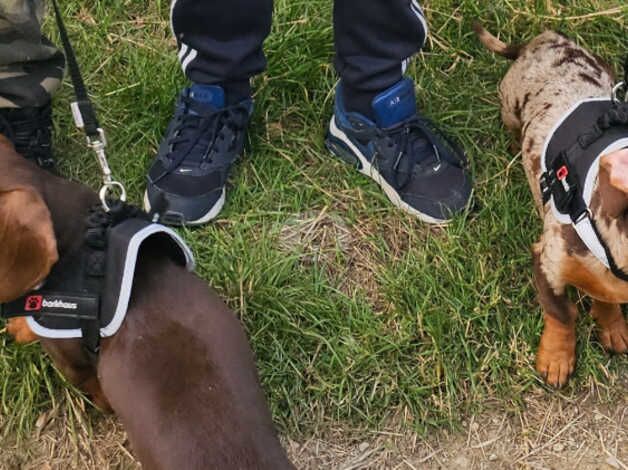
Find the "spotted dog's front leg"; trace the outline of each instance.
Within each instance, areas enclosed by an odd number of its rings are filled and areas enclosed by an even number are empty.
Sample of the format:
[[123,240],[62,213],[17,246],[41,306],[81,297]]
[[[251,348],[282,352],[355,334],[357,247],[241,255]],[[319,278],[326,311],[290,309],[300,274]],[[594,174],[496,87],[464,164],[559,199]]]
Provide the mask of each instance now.
[[8,333],[12,336],[17,343],[22,344],[28,344],[36,341],[40,338],[31,330],[26,321],[25,317],[19,317],[17,318],[8,319],[6,328]]
[[598,326],[599,332],[599,338],[605,349],[611,352],[622,353],[628,352],[628,327],[622,313],[620,305],[607,303],[596,300],[592,303],[591,314]]
[[569,301],[565,293],[565,285],[558,292],[550,284],[542,267],[539,244],[534,248],[534,261],[535,281],[539,301],[543,310],[544,320],[544,328],[536,358],[536,369],[548,384],[557,387],[564,386],[575,367],[575,350],[576,344],[575,323],[577,316],[577,307]]

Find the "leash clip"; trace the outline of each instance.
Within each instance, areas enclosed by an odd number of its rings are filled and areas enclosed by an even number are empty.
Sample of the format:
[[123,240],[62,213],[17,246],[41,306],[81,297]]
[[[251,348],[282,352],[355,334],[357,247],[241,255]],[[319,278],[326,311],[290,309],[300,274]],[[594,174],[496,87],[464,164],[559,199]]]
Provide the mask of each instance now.
[[90,136],[87,137],[87,144],[94,152],[101,169],[103,177],[103,185],[100,190],[99,195],[103,208],[107,213],[111,209],[108,201],[115,197],[117,192],[117,199],[126,203],[127,195],[125,187],[121,182],[114,180],[106,155],[105,149],[107,144],[105,132],[102,128],[98,128],[98,137]]

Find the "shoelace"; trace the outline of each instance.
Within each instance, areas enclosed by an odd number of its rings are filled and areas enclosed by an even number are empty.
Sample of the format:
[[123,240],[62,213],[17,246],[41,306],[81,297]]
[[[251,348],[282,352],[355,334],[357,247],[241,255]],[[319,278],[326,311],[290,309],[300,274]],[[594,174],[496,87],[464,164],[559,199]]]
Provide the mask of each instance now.
[[[171,150],[168,156],[169,164],[168,173],[173,171],[181,165],[188,157],[194,148],[202,138],[207,138],[208,142],[207,150],[198,163],[206,161],[217,141],[225,139],[224,131],[226,127],[235,133],[244,129],[248,119],[248,110],[245,104],[240,103],[204,115],[191,113],[190,109],[196,102],[190,97],[182,97],[182,103],[187,112],[178,118],[178,124],[171,139],[167,142]],[[195,137],[190,137],[190,131],[194,131]],[[235,141],[230,143],[231,146],[235,145]]]
[[[389,129],[377,129],[376,133],[379,138],[386,140],[386,145],[391,152],[396,149],[397,153],[393,167],[396,188],[402,189],[409,183],[414,166],[423,162],[433,156],[435,167],[441,164],[443,160],[461,167],[465,164],[463,151],[427,119],[416,116]],[[429,143],[433,150],[433,154],[420,153],[415,152],[414,148],[421,141]],[[457,160],[451,162],[451,158],[447,158],[448,153]],[[375,156],[375,160],[382,155],[378,152]],[[447,154],[443,155],[439,149],[445,150]]]

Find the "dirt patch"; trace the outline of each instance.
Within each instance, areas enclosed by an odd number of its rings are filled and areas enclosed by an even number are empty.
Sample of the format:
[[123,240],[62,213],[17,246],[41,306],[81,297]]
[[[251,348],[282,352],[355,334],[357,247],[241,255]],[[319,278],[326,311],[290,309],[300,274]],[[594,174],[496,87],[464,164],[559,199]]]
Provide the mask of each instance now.
[[363,217],[351,224],[340,215],[346,212],[340,208],[326,207],[319,211],[311,211],[292,215],[280,230],[278,238],[278,246],[281,251],[287,254],[299,253],[301,262],[306,268],[316,264],[324,270],[337,288],[351,298],[358,293],[368,299],[372,306],[375,315],[383,314],[392,310],[394,306],[381,293],[378,277],[384,267],[402,258],[411,246],[423,243],[429,232],[436,236],[442,230],[437,227],[427,227],[418,221],[401,220],[398,216],[380,217],[375,221],[369,217]]
[[306,267],[317,265],[323,269],[340,291],[352,297],[358,292],[368,298],[377,313],[385,310],[387,306],[379,291],[377,275],[381,265],[370,227],[359,225],[350,225],[336,212],[326,207],[318,212],[307,212],[294,215],[288,219],[280,231],[278,240],[279,248],[286,253],[298,253],[302,264]]
[[[352,470],[363,469],[487,469],[622,470],[628,469],[628,393],[618,393],[619,398],[612,404],[602,404],[596,397],[595,389],[575,397],[549,396],[540,389],[529,394],[521,410],[507,410],[497,402],[492,410],[471,417],[462,425],[463,430],[454,432],[438,431],[426,438],[394,427],[378,431],[366,430],[351,430],[332,426],[320,437],[296,441],[285,437],[283,442],[297,468],[305,470],[324,469]],[[81,400],[69,398],[61,408],[39,418],[36,432],[28,442],[5,448],[0,456],[0,468],[8,470],[51,469],[138,469],[139,465],[132,458],[126,437],[119,423],[112,417],[86,420]],[[624,392],[628,386],[627,376],[620,386]]]
[[524,411],[508,412],[500,408],[472,417],[463,424],[463,431],[451,433],[440,431],[426,439],[411,433],[401,433],[395,429],[367,433],[368,438],[360,440],[357,434],[352,443],[347,443],[347,432],[336,431],[326,439],[313,439],[304,443],[287,442],[286,446],[301,470],[326,468],[347,470],[360,469],[517,469],[544,469],[567,470],[626,469],[628,460],[628,399],[624,397],[611,406],[601,406],[589,393],[570,399],[556,397],[548,399],[545,394],[539,393],[526,400]]

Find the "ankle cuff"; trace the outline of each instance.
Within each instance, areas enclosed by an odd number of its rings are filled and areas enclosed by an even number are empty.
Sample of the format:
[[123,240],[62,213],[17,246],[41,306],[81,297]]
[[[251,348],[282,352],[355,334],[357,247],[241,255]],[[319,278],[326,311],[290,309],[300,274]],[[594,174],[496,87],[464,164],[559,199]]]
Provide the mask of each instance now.
[[343,84],[341,88],[346,110],[349,112],[357,112],[373,120],[375,119],[374,111],[372,108],[372,100],[381,92],[377,91],[373,92],[360,90]]
[[230,82],[225,82],[217,84],[224,89],[226,96],[226,100],[228,105],[233,105],[238,103],[246,99],[251,97],[252,91],[249,79],[244,81]]

